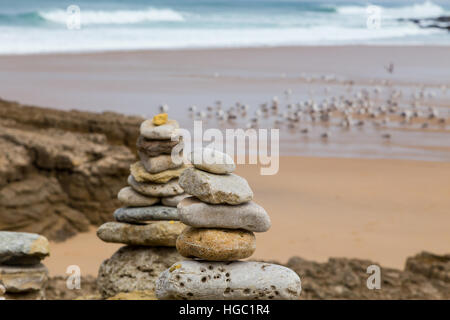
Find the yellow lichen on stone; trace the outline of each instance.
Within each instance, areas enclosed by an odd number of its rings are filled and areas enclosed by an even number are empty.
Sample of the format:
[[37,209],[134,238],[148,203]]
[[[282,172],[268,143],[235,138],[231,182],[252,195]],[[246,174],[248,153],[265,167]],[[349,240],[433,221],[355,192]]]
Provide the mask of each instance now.
[[168,270],[171,272],[175,271],[177,269],[181,268],[181,264],[178,264],[173,266]]
[[154,125],[159,126],[167,123],[168,119],[168,114],[166,113],[162,113],[154,116],[152,122]]
[[44,256],[48,256],[50,254],[49,249],[49,244],[48,239],[42,236],[39,236],[38,238],[31,243],[28,254],[35,254]]

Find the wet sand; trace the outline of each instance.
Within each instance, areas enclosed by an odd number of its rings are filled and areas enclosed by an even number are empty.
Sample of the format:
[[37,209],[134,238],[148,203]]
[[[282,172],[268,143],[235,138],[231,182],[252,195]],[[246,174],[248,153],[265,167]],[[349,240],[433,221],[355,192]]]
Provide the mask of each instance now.
[[[329,158],[281,157],[279,174],[271,176],[261,176],[257,166],[238,166],[237,173],[247,179],[255,194],[255,201],[264,206],[272,218],[272,227],[267,233],[257,234],[257,250],[252,258],[276,260],[284,264],[292,255],[323,262],[330,257],[341,257],[369,259],[389,267],[402,268],[406,258],[423,250],[427,250],[439,254],[448,253],[450,241],[450,214],[450,163],[395,160],[339,159]],[[79,265],[83,274],[96,275],[101,262],[118,249],[121,245],[104,243],[95,236],[95,228],[88,233],[83,233],[63,243],[51,243],[51,257],[44,261],[52,275],[64,274],[68,265]]]

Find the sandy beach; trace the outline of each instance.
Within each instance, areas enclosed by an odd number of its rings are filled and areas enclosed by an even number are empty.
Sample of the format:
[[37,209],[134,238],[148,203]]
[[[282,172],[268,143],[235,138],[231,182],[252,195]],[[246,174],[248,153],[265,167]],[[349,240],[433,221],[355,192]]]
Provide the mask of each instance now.
[[[448,209],[450,205],[450,163],[390,160],[340,159],[294,157],[283,157],[280,162],[280,172],[273,176],[261,176],[257,166],[239,166],[237,172],[248,180],[255,194],[255,200],[265,208],[271,216],[272,226],[268,233],[257,234],[257,250],[252,258],[278,261],[284,264],[290,257],[297,256],[322,262],[331,257],[361,258],[375,261],[385,266],[402,269],[406,258],[423,250],[427,250],[439,254],[447,253],[450,241]],[[96,275],[101,262],[111,256],[121,245],[107,244],[97,238],[93,227],[90,232],[80,234],[65,242],[51,244],[52,256],[44,261],[53,275],[64,275],[68,265],[79,265],[83,274]]]

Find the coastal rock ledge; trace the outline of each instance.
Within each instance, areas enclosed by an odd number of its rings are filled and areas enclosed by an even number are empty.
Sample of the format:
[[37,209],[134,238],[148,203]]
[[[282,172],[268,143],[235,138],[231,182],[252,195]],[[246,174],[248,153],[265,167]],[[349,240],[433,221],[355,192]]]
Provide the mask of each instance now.
[[112,219],[111,214],[120,204],[116,196],[128,174],[129,165],[135,161],[134,151],[136,146],[128,141],[135,141],[141,119],[136,117],[128,117],[112,113],[104,113],[100,114],[74,111],[62,111],[26,106],[0,99],[0,187],[0,230],[32,232],[43,235],[50,240],[61,241],[83,231],[87,231],[90,225],[98,225]]

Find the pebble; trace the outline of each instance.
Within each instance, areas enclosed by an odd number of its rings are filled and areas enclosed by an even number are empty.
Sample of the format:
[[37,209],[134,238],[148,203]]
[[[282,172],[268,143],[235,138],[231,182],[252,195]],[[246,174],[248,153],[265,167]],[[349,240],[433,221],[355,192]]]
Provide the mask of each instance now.
[[238,229],[243,229],[254,232],[265,232],[271,227],[271,222],[268,213],[260,206],[252,201],[243,204],[237,205],[216,204],[216,205],[204,203],[194,197],[188,197],[180,202],[177,206],[180,220],[187,225],[198,228],[215,228]]
[[206,172],[193,168],[189,168],[184,170],[179,179],[179,183],[186,193],[190,194],[200,199],[201,201],[214,204],[223,204],[225,203],[234,205],[244,203],[252,200],[253,196],[253,192],[245,179],[237,175],[233,174],[219,175]]
[[133,188],[129,187],[124,187],[119,191],[118,195],[118,199],[124,206],[133,207],[138,207],[151,206],[159,202],[159,198],[157,197],[153,197],[145,196],[135,191]]
[[189,194],[183,193],[185,194],[182,194],[170,197],[165,197],[161,199],[162,204],[166,206],[177,207],[177,206],[181,201],[187,197],[189,197]]
[[166,113],[160,113],[162,114],[158,114],[153,117],[152,122],[155,126],[159,126],[167,123],[168,119],[168,114]]
[[213,149],[209,148],[195,149],[191,154],[191,162],[196,168],[215,174],[225,174],[232,173],[236,168],[235,164],[233,160],[229,155]]
[[144,153],[150,157],[158,156],[164,154],[170,155],[175,147],[181,152],[184,146],[184,144],[180,136],[180,140],[176,141],[168,140],[149,140],[142,136],[139,136],[136,144],[138,151]]
[[162,172],[152,174],[152,173],[147,172],[142,163],[142,162],[138,161],[130,166],[130,170],[131,174],[137,182],[146,182],[159,183],[161,184],[166,183],[171,180],[179,177],[186,168],[184,164],[178,168],[164,171]]
[[156,197],[168,197],[173,196],[184,193],[184,191],[179,184],[177,179],[172,180],[165,184],[147,183],[143,183],[137,182],[131,174],[128,178],[128,184],[136,191],[144,195]]
[[146,171],[153,174],[162,172],[167,170],[179,168],[183,164],[183,160],[181,156],[174,159],[171,155],[161,155],[154,157],[148,157],[145,153],[138,151],[139,157]]
[[39,263],[43,259],[49,255],[49,244],[46,238],[37,234],[32,233],[16,232],[0,231],[0,264],[26,265]]
[[152,120],[146,120],[141,124],[140,129],[140,134],[144,137],[148,139],[161,140],[171,140],[175,139],[178,135],[178,130],[179,126],[176,120],[169,120],[164,124],[158,126],[154,124]]
[[176,242],[177,251],[184,257],[193,257],[210,261],[229,261],[248,258],[253,254],[256,248],[256,240],[253,233],[245,230],[215,229],[199,229],[191,227],[187,227],[180,235]]
[[102,240],[106,242],[127,244],[128,245],[151,246],[166,246],[171,247],[175,246],[177,237],[178,237],[185,227],[185,225],[178,221],[156,221],[148,224],[140,225],[135,225],[118,222],[108,222],[100,226],[97,232],[97,236]]
[[0,265],[0,278],[5,288],[8,293],[14,293],[34,291],[38,291],[42,290],[45,286],[48,279],[48,271],[46,267],[42,264],[36,264],[38,265],[16,266],[12,266]]
[[264,300],[298,300],[301,292],[301,282],[299,276],[293,271],[283,266],[261,262],[236,261],[231,263],[215,262],[193,261],[188,260],[175,263],[160,275],[156,283],[156,294],[158,299],[209,300],[253,300],[257,299]]
[[147,207],[123,208],[117,209],[114,213],[114,217],[116,221],[122,222],[133,223],[138,223],[147,221],[164,220],[179,220],[178,210],[176,208],[165,206],[149,206]]

